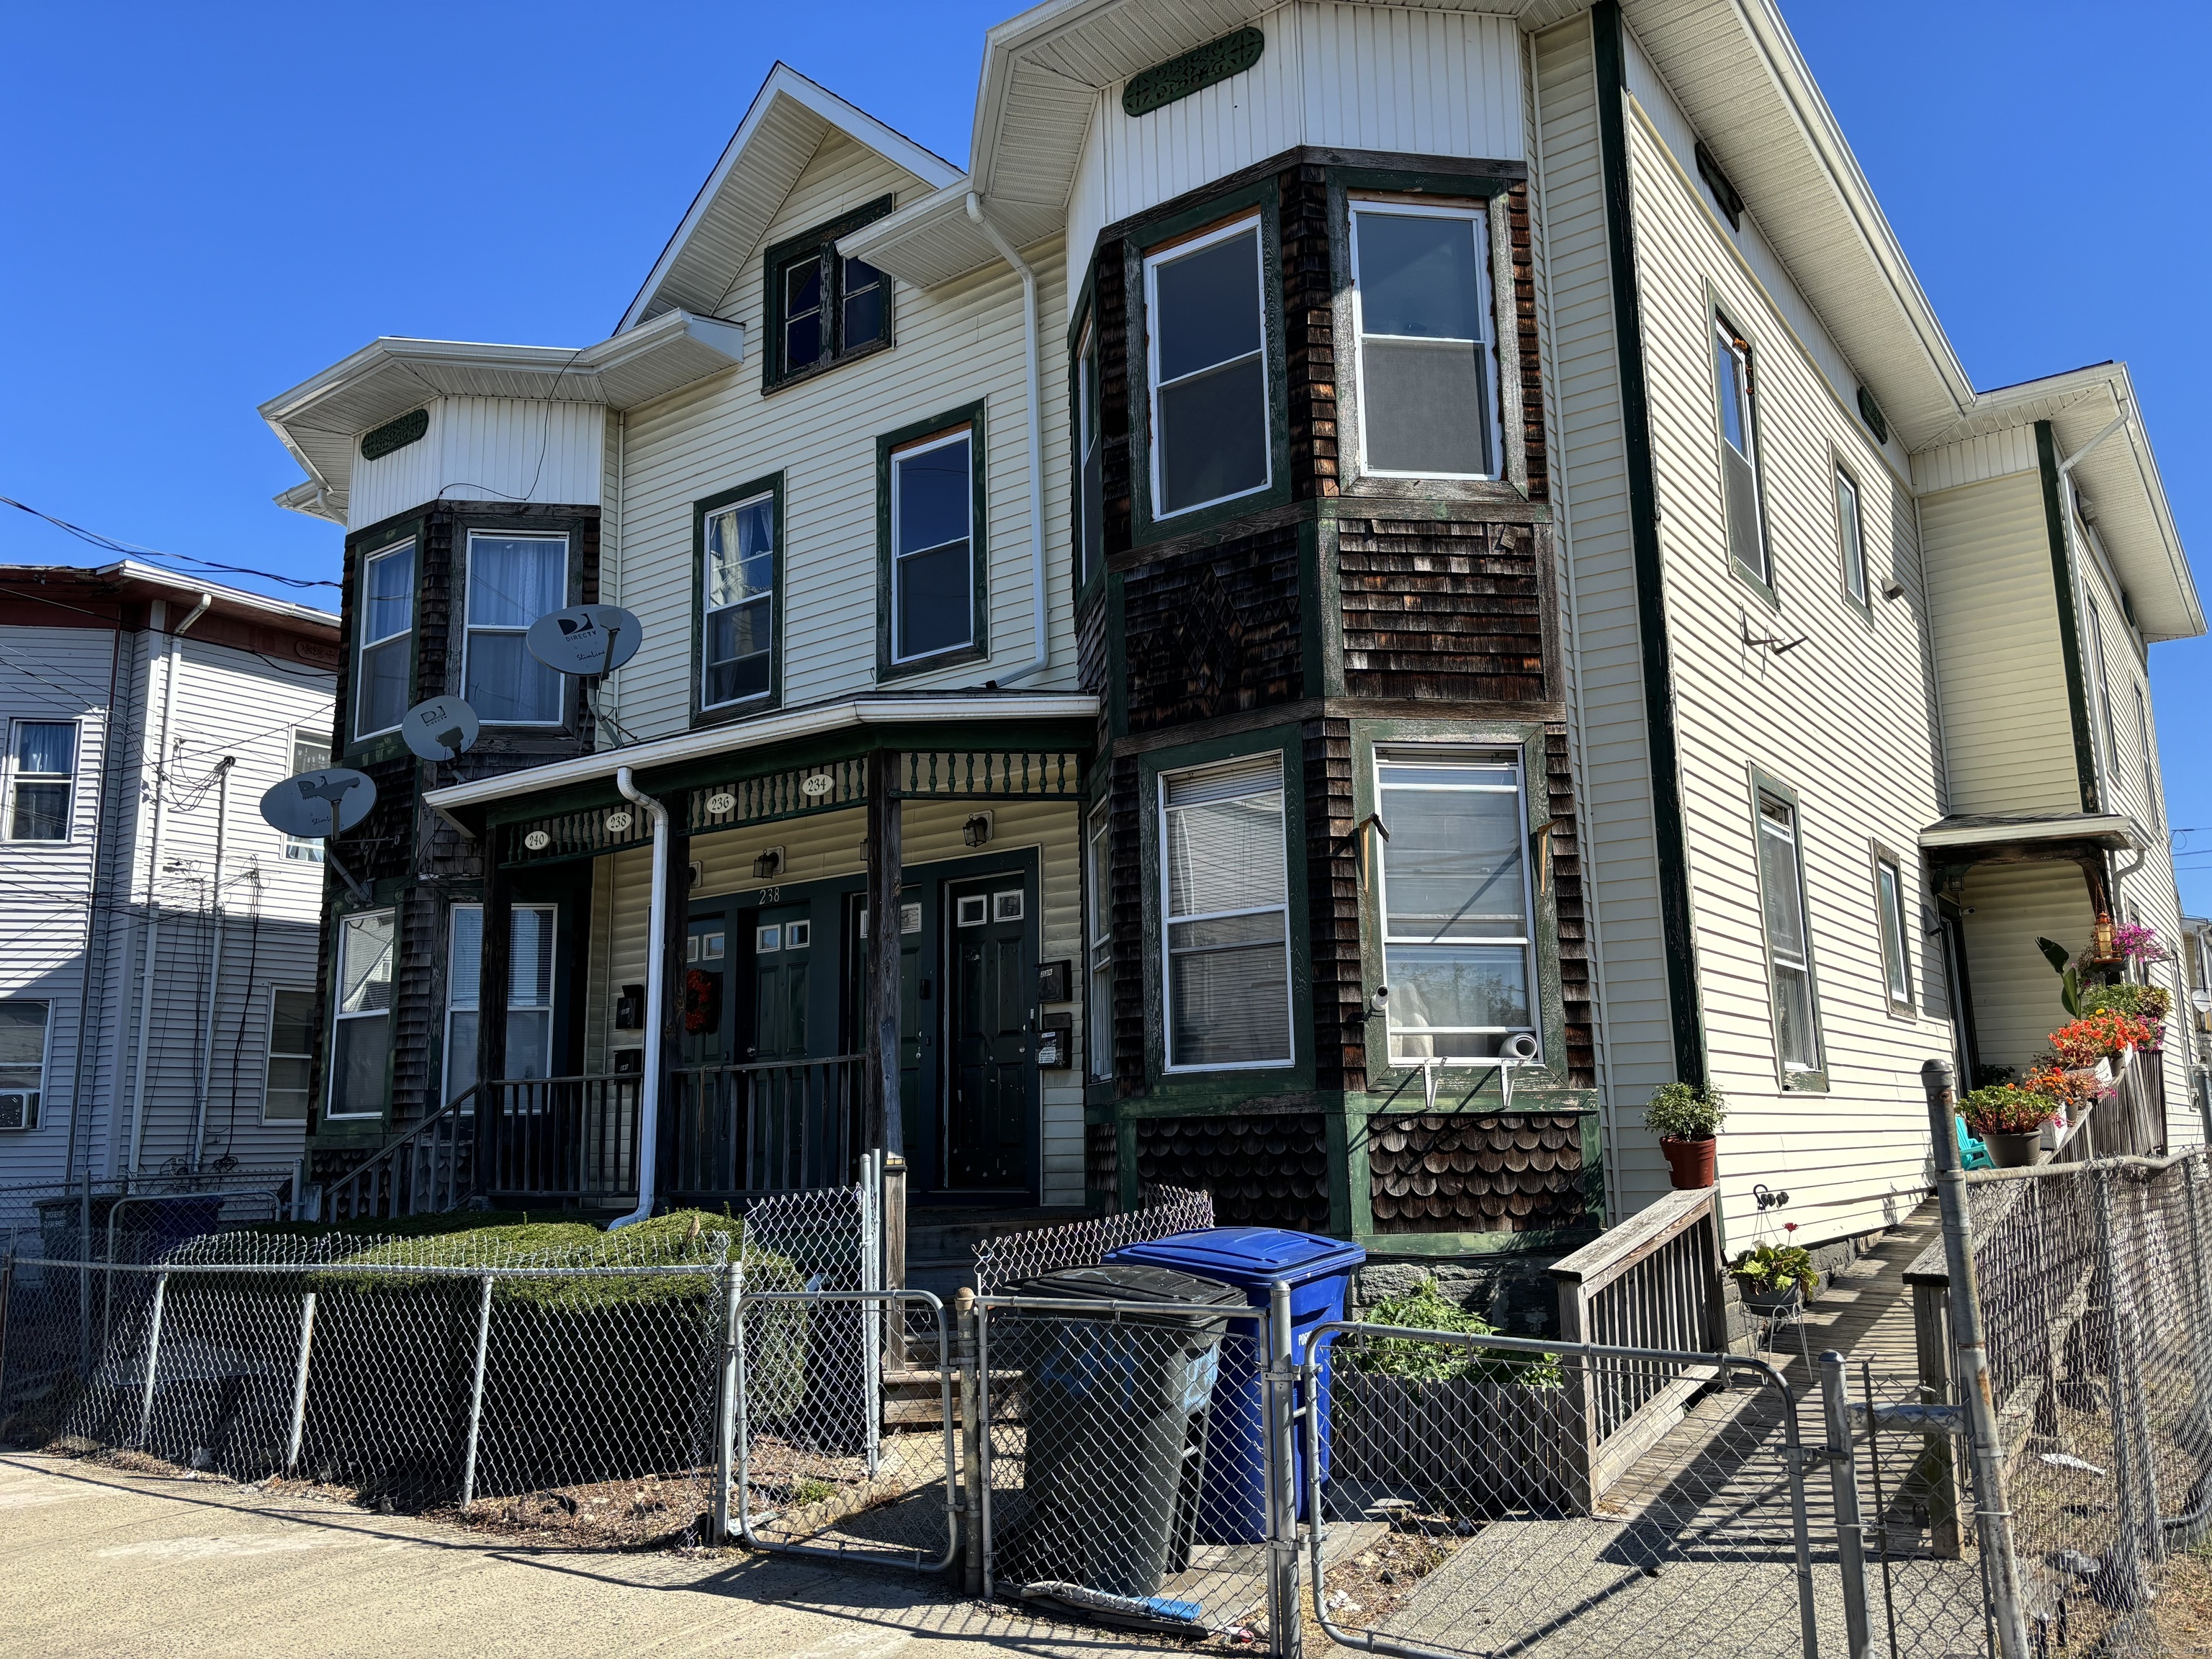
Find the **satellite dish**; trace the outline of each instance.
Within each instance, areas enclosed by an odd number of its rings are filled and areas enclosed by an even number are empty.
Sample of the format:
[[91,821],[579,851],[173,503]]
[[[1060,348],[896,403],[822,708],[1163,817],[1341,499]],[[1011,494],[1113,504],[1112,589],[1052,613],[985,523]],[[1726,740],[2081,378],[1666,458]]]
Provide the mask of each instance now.
[[294,775],[274,787],[262,797],[261,811],[265,821],[282,832],[302,838],[320,838],[353,828],[365,818],[374,805],[377,793],[374,781],[364,773],[348,769],[329,769]]
[[642,629],[635,615],[618,606],[592,604],[549,613],[531,624],[526,635],[526,647],[538,661],[566,675],[599,677],[625,665],[637,653]]
[[462,698],[449,696],[429,699],[408,710],[401,720],[401,730],[408,748],[421,759],[449,762],[474,745],[480,733],[480,720],[472,708]]

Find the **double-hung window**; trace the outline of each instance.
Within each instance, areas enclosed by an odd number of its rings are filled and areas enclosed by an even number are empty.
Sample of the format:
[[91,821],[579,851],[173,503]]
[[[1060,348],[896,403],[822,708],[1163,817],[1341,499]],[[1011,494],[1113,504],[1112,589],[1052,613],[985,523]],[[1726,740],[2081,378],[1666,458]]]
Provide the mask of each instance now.
[[1761,519],[1756,441],[1754,366],[1751,343],[1723,317],[1715,314],[1713,350],[1719,410],[1726,540],[1731,556],[1740,566],[1762,583],[1771,583]]
[[769,366],[770,383],[815,369],[888,342],[890,325],[890,278],[863,260],[839,255],[835,239],[890,206],[887,198],[883,204],[771,252],[769,284],[773,360]]
[[2148,696],[2142,685],[2139,682],[2133,684],[2142,762],[2144,806],[2154,827],[2162,825],[2162,811],[2159,792],[2154,745],[2152,738]]
[[396,941],[396,912],[388,909],[348,915],[340,919],[337,960],[337,998],[333,1017],[329,1115],[334,1117],[380,1116],[386,1107],[391,1051]]
[[1776,1040],[1784,1075],[1809,1073],[1820,1071],[1820,1044],[1815,1023],[1807,909],[1804,896],[1797,809],[1792,801],[1763,788],[1758,792],[1758,854],[1773,1000]]
[[1091,1075],[1102,1079],[1113,1073],[1113,975],[1111,927],[1111,873],[1109,810],[1103,806],[1092,814],[1088,832],[1087,945],[1089,992],[1086,1020],[1089,1039]]
[[354,736],[360,739],[397,728],[410,702],[416,557],[416,543],[408,540],[369,554],[363,563]]
[[[545,1079],[551,1073],[552,985],[556,906],[515,905],[511,909],[504,1070],[507,1079]],[[446,1047],[446,1100],[452,1101],[477,1082],[483,907],[477,904],[453,905],[450,914]]]
[[1355,204],[1352,212],[1353,301],[1359,344],[1358,418],[1363,471],[1386,475],[1440,477],[1496,477],[1498,460],[1498,381],[1485,210],[1480,208]]
[[271,987],[262,1114],[264,1122],[304,1121],[309,1115],[315,994],[312,988]]
[[1531,903],[1525,851],[1528,835],[1520,763],[1512,753],[1413,749],[1378,750],[1376,763],[1378,811],[1388,834],[1382,844],[1381,908],[1391,1061],[1475,1064],[1496,1058],[1509,1037],[1537,1030],[1533,993]]
[[1839,468],[1834,475],[1844,580],[1848,596],[1862,605],[1869,602],[1869,584],[1864,544],[1863,514],[1859,489],[1855,480]]
[[568,538],[564,535],[523,536],[471,531],[467,548],[467,632],[463,696],[485,725],[559,726],[563,717],[563,677],[528,653],[526,631],[538,618],[568,605]]
[[1891,1006],[1907,1012],[1913,1006],[1909,939],[1906,926],[1902,875],[1899,863],[1886,857],[1877,857],[1875,863],[1875,885],[1886,996]]
[[1219,229],[1148,258],[1145,268],[1151,408],[1151,454],[1154,518],[1164,518],[1267,488],[1271,480],[1270,410],[1264,317],[1263,239],[1255,218]]
[[1286,1065],[1293,1059],[1289,948],[1285,793],[1280,755],[1271,753],[1159,777],[1168,1065],[1170,1070],[1224,1069]]
[[702,578],[704,606],[701,707],[713,709],[767,696],[773,689],[776,567],[775,496],[767,492],[705,514]]
[[1075,447],[1078,470],[1075,503],[1079,551],[1078,583],[1087,582],[1103,566],[1103,432],[1097,339],[1095,324],[1086,321],[1076,356]]
[[2119,769],[2119,738],[2110,693],[2110,676],[2100,610],[2095,599],[2084,589],[2082,606],[2087,646],[2087,669],[2094,697],[2094,721],[2102,730],[2101,747],[2108,777],[2116,781]]
[[972,646],[975,641],[974,545],[973,428],[963,427],[893,449],[890,459],[891,548],[890,592],[890,659],[899,665]]
[[[328,769],[331,760],[331,748],[328,738],[319,733],[296,732],[293,734],[291,757],[292,776]],[[286,860],[319,862],[324,859],[324,842],[319,838],[297,836],[287,834],[283,836],[283,855]]]
[[0,1130],[28,1130],[39,1125],[51,1006],[44,1000],[0,1000]]
[[78,729],[74,721],[17,720],[14,726],[9,757],[7,838],[21,842],[66,842],[71,837]]

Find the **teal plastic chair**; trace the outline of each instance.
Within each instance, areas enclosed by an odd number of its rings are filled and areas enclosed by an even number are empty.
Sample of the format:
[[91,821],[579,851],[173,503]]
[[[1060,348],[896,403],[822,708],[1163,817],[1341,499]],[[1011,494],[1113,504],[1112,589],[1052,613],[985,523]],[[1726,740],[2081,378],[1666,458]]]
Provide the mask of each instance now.
[[1962,1168],[1968,1170],[1990,1169],[1996,1167],[1984,1143],[1970,1133],[1963,1118],[1954,1115],[1954,1122]]

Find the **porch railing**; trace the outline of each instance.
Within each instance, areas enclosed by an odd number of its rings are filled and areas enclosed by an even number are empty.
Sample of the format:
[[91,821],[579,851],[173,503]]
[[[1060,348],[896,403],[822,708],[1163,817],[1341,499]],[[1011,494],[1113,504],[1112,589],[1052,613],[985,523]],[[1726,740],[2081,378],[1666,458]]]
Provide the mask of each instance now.
[[477,1085],[478,1109],[492,1115],[484,1129],[488,1165],[477,1186],[494,1200],[529,1198],[598,1208],[633,1200],[637,1191],[637,1152],[641,1077],[635,1073],[529,1079],[503,1079]]
[[478,1085],[322,1190],[320,1216],[324,1220],[379,1219],[446,1212],[458,1207],[472,1190],[476,1130],[473,1111]]
[[693,1200],[732,1200],[772,1193],[842,1185],[853,1179],[860,1135],[865,1060],[860,1055],[842,1055],[819,1059],[684,1068],[672,1073],[664,1109],[672,1193]]

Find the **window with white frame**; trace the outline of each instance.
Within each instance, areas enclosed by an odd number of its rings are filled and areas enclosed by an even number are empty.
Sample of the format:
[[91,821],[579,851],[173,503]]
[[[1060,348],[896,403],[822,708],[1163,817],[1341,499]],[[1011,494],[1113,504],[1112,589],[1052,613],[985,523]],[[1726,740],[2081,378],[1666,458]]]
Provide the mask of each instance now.
[[0,1000],[0,1130],[29,1130],[39,1126],[51,1006],[45,1000]]
[[1351,216],[1354,312],[1359,343],[1358,421],[1362,470],[1384,475],[1439,477],[1489,477],[1500,472],[1496,355],[1486,211],[1481,207],[1354,203]]
[[701,708],[715,708],[766,696],[773,690],[775,563],[774,494],[764,493],[705,514],[702,577],[703,615]]
[[386,909],[343,916],[339,923],[337,1005],[333,1013],[329,1115],[334,1117],[380,1116],[386,1108],[392,1042],[391,1030],[397,932],[395,911]]
[[411,539],[370,553],[363,562],[355,702],[354,736],[359,739],[397,728],[410,702],[416,545]]
[[1794,802],[1762,787],[1758,793],[1758,854],[1773,1000],[1776,1040],[1784,1074],[1810,1073],[1820,1070],[1820,1046],[1814,1013],[1807,910],[1804,899],[1798,811]]
[[1087,943],[1089,992],[1086,1018],[1091,1076],[1102,1079],[1112,1076],[1113,1048],[1110,828],[1109,810],[1103,805],[1091,815],[1088,834]]
[[1886,994],[1890,1004],[1908,1010],[1913,1004],[1911,975],[1910,936],[1907,930],[1901,869],[1897,861],[1879,856],[1875,863],[1876,898]]
[[1839,467],[1834,475],[1844,580],[1848,595],[1861,605],[1868,603],[1869,589],[1860,493],[1856,482]]
[[1715,313],[1713,349],[1721,433],[1725,531],[1729,554],[1742,568],[1762,582],[1771,581],[1759,502],[1755,424],[1756,387],[1752,343],[1722,315]]
[[975,639],[975,575],[973,563],[973,429],[966,426],[893,449],[890,458],[891,577],[891,659],[902,664],[973,645]]
[[1089,580],[1103,567],[1103,426],[1097,329],[1093,321],[1086,320],[1077,352],[1075,433],[1078,475],[1075,495],[1079,582]]
[[313,988],[270,987],[262,1118],[264,1122],[304,1121],[309,1115],[315,1000]]
[[2133,687],[2140,746],[2145,809],[2151,817],[2154,827],[2162,827],[2162,805],[2160,795],[2154,744],[2152,736],[2148,696],[2141,683],[2134,683]]
[[1208,233],[1148,257],[1145,264],[1153,517],[1164,518],[1267,488],[1271,479],[1270,416],[1264,314],[1263,241],[1258,220],[1251,219]]
[[1511,1036],[1538,1033],[1534,996],[1532,906],[1527,865],[1527,816],[1519,757],[1511,752],[1392,747],[1376,757],[1377,810],[1388,833],[1382,843],[1381,908],[1391,1061],[1475,1064],[1495,1059]]
[[2092,744],[2103,756],[2108,777],[2116,778],[2119,769],[2119,738],[2109,690],[2109,672],[2100,610],[2094,598],[2084,588],[2081,599],[2086,659],[2083,668],[2088,678],[2093,724],[2102,739]]
[[[551,1074],[553,950],[556,910],[554,905],[518,904],[511,907],[504,1075],[510,1079],[543,1079]],[[446,1100],[453,1101],[477,1082],[483,906],[457,903],[450,909],[447,1023],[446,1038]]]
[[1161,775],[1159,780],[1168,1068],[1171,1070],[1230,1069],[1289,1064],[1293,1056],[1289,947],[1285,793],[1280,755],[1271,753]]
[[471,531],[467,537],[466,625],[463,696],[486,725],[559,726],[563,719],[563,677],[531,655],[526,645],[526,629],[536,619],[568,605],[568,538],[564,535],[518,535]]
[[8,767],[7,837],[18,842],[67,842],[72,834],[78,731],[76,721],[23,720],[13,723]]
[[[295,776],[330,768],[331,759],[331,745],[327,737],[320,733],[297,732],[292,736],[291,771]],[[283,855],[286,860],[322,862],[325,845],[320,838],[297,836],[287,834],[283,836]]]

